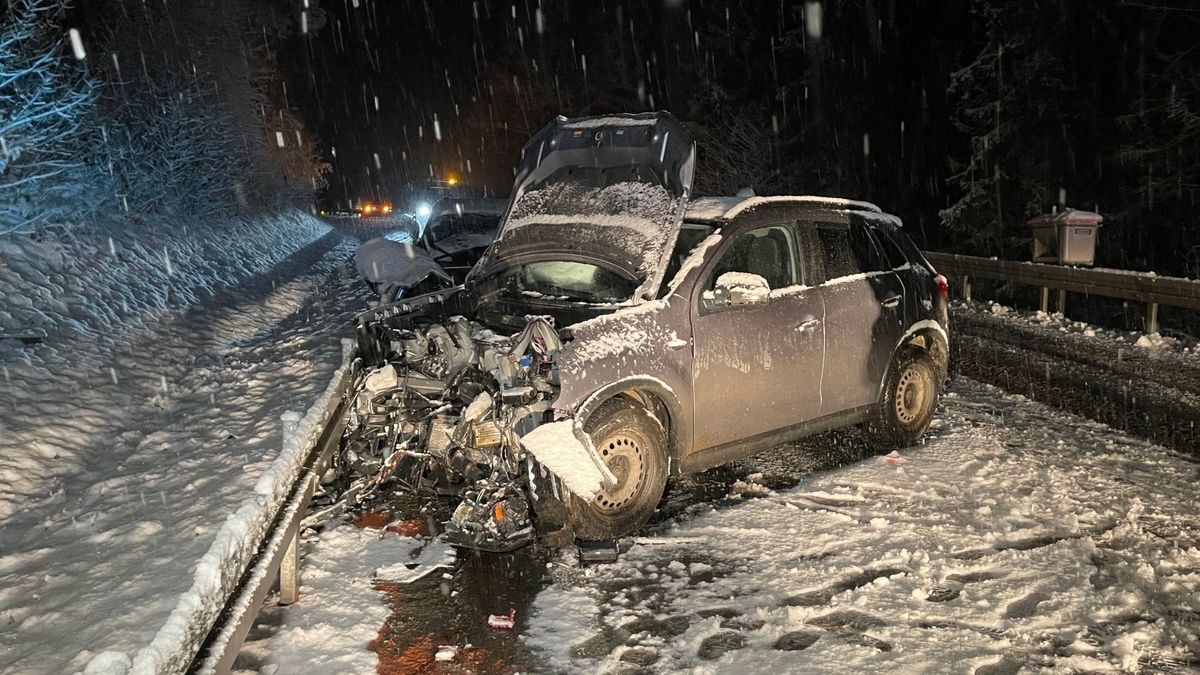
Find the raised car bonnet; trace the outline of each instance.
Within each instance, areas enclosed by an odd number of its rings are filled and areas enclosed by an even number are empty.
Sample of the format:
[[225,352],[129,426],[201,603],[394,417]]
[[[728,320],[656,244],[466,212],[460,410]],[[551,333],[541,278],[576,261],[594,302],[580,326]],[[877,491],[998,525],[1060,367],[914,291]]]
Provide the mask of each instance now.
[[685,126],[667,113],[641,113],[570,119],[559,117],[540,131],[524,147],[514,188],[494,246],[472,275],[486,276],[489,271],[525,256],[552,258],[556,255],[598,259],[642,280],[634,299],[649,298],[660,283],[666,260],[674,245],[691,190],[695,158],[694,143]]

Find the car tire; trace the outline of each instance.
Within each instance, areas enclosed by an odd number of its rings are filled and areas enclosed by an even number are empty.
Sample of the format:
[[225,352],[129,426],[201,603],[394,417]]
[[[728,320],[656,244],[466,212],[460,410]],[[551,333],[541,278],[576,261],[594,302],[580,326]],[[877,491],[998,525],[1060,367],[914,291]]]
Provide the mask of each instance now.
[[887,451],[914,445],[920,442],[926,433],[935,413],[941,386],[937,368],[928,354],[921,349],[908,349],[897,354],[893,359],[887,375],[879,404],[865,427],[868,439],[877,449]]
[[663,495],[668,477],[668,437],[663,425],[639,405],[625,397],[615,397],[600,405],[584,424],[584,431],[590,436],[596,449],[619,481],[617,487],[602,493],[589,503],[573,495],[571,502],[570,525],[576,539],[591,541],[611,540],[630,535],[642,527],[654,512]]

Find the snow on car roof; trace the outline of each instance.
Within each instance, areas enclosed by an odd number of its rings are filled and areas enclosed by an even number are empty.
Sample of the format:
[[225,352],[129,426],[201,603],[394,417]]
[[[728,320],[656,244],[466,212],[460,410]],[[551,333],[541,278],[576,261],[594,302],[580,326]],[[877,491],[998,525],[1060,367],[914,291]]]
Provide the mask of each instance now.
[[701,220],[732,219],[744,211],[766,203],[792,203],[807,204],[879,214],[883,211],[877,206],[868,202],[839,198],[819,196],[799,196],[786,195],[782,196],[724,197],[708,197],[695,199],[689,204],[686,214],[687,219]]
[[655,124],[659,119],[656,117],[645,117],[641,118],[620,116],[604,116],[600,117],[585,118],[569,121],[563,124],[563,128],[593,128],[609,126],[642,126]]
[[714,220],[720,218],[731,209],[745,199],[741,197],[703,197],[691,201],[686,208],[685,218],[689,220]]
[[502,199],[482,198],[442,198],[433,205],[430,221],[434,220],[438,217],[450,213],[474,213],[492,215],[502,215],[507,205],[507,201]]

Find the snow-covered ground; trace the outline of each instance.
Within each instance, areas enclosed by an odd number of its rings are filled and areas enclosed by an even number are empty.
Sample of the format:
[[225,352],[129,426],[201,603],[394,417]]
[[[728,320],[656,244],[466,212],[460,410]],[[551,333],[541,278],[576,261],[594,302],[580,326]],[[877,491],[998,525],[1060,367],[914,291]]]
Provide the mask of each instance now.
[[127,242],[80,251],[67,247],[63,264],[47,264],[41,277],[28,250],[0,270],[6,290],[18,289],[25,309],[6,302],[5,324],[39,322],[48,335],[43,344],[26,347],[0,339],[0,518],[0,672],[72,672],[90,666],[103,672],[118,671],[154,637],[193,580],[194,568],[227,518],[247,496],[281,449],[281,413],[304,410],[322,393],[342,359],[339,338],[364,300],[347,264],[353,245],[323,236],[328,228],[312,218],[298,217],[272,225],[234,225],[227,231],[168,237],[166,249]]
[[[869,457],[813,473],[813,452],[856,457],[838,444],[852,433],[781,447],[747,461],[750,472],[714,501],[700,500],[652,527],[616,564],[579,568],[566,556],[525,576],[504,571],[512,586],[531,584],[532,605],[516,617],[520,641],[506,648],[524,653],[495,668],[544,672],[798,672],[1016,672],[1019,668],[1091,671],[1175,672],[1200,664],[1200,504],[1195,499],[1200,463],[1096,423],[966,380],[957,380],[946,397],[928,444],[887,457]],[[371,580],[378,541],[394,540],[393,548],[417,550],[422,540],[343,524],[308,542],[301,603],[275,611],[249,649],[260,672],[284,672],[299,659],[327,664],[326,672],[370,672],[380,665],[373,652],[384,635],[387,592]],[[478,599],[458,581],[471,570],[469,562],[455,579],[440,581],[449,606],[427,635],[408,635],[403,659],[379,672],[422,672],[442,643],[459,647],[458,664],[472,669],[485,625],[487,611],[505,610],[511,598]],[[793,484],[775,492],[765,485]]]

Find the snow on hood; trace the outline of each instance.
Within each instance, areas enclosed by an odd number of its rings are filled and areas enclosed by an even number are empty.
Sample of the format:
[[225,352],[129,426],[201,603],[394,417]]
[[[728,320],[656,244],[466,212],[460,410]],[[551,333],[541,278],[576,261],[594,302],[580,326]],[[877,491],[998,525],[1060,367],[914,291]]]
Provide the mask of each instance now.
[[477,270],[486,270],[505,259],[563,248],[578,256],[593,257],[615,265],[641,281],[635,299],[647,299],[660,284],[665,261],[675,243],[691,188],[695,158],[695,146],[685,126],[664,112],[571,119],[559,117],[533,137],[524,148],[509,207],[494,246]]
[[[565,232],[573,227],[585,227],[594,231],[589,239],[594,247],[612,249],[612,253],[634,265],[637,274],[642,277],[649,275],[660,262],[663,251],[672,248],[679,227],[677,218],[680,202],[669,194],[663,186],[631,181],[599,187],[568,183],[557,183],[526,193],[514,204],[503,235],[510,244],[524,238],[518,230],[525,227],[558,225]],[[571,237],[572,243],[580,243],[577,238]]]

